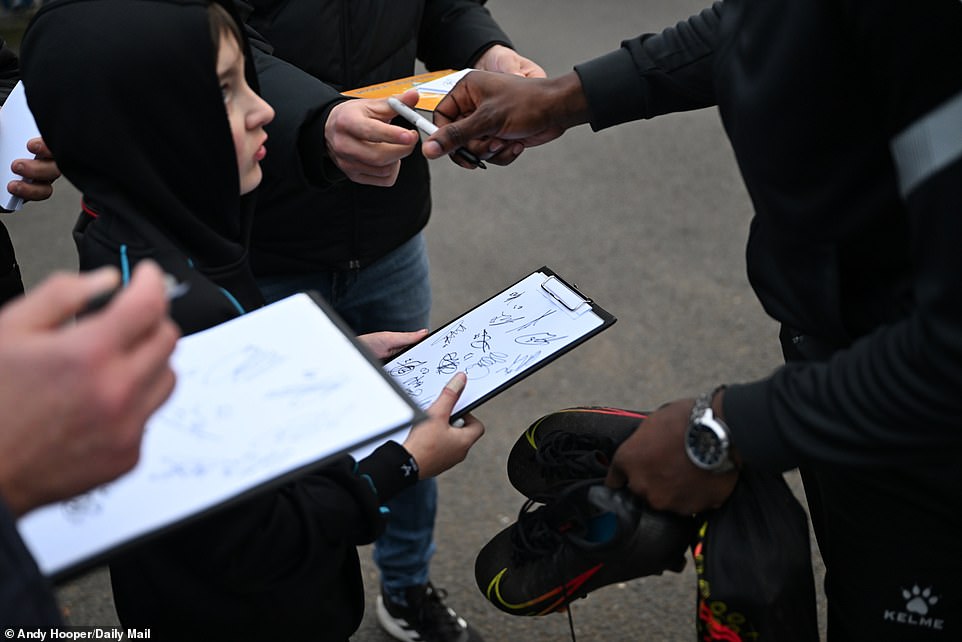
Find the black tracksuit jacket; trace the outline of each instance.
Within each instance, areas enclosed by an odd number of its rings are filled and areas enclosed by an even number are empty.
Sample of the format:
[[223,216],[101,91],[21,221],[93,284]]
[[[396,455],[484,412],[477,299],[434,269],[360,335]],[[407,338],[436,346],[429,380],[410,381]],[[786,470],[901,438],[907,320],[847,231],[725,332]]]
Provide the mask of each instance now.
[[807,462],[876,466],[955,461],[962,450],[962,183],[962,158],[956,153],[906,188],[913,166],[900,163],[900,152],[916,127],[939,121],[940,108],[955,120],[947,134],[960,137],[959,104],[962,100],[962,6],[958,2],[884,3],[854,1],[766,2],[738,0],[720,3],[670,29],[623,42],[621,49],[576,67],[587,93],[593,129],[670,112],[717,105],[755,208],[747,252],[749,278],[767,313],[830,359],[785,365],[765,380],[729,387],[724,410],[740,453],[754,465],[782,471]]

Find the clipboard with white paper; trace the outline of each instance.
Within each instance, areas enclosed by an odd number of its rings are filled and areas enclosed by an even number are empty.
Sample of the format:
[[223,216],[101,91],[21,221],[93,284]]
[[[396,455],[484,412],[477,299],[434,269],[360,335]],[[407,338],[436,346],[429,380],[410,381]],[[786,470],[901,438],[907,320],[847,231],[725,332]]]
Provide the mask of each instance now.
[[440,394],[444,386],[457,371],[467,374],[467,385],[452,413],[452,419],[460,418],[486,401],[614,324],[617,319],[547,267],[542,267],[432,333],[420,342],[392,359],[383,367],[400,387],[422,408],[427,408]]
[[29,140],[40,136],[32,114],[28,108],[22,82],[18,82],[0,109],[0,195],[0,207],[9,211],[19,210],[23,205],[22,199],[7,192],[6,186],[10,181],[22,179],[12,171],[11,166],[14,160],[30,156],[25,146]]
[[123,549],[306,474],[342,454],[374,444],[423,419],[425,415],[393,382],[322,299],[300,293],[179,341],[171,362],[179,380],[172,396],[148,421],[138,465],[124,476],[78,497],[33,511],[18,521],[19,532],[44,574],[60,581],[105,560]]

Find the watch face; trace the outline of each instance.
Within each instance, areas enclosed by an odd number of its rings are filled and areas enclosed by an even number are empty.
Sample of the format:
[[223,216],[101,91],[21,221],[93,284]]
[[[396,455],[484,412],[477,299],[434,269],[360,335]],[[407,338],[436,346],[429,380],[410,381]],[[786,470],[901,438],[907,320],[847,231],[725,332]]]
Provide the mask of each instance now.
[[717,432],[714,427],[702,422],[698,422],[691,425],[686,436],[686,447],[693,462],[700,467],[707,469],[716,469],[723,465],[727,458],[727,441],[719,428]]

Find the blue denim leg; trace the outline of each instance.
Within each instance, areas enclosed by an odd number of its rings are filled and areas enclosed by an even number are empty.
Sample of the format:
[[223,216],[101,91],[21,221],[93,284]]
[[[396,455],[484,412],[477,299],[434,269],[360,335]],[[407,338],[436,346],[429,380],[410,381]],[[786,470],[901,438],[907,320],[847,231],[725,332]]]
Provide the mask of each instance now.
[[[304,274],[260,277],[257,282],[266,299],[271,302],[297,292],[312,289],[320,293],[357,334],[386,330],[397,331],[410,331],[429,327],[431,299],[428,258],[423,236],[419,234],[373,264],[360,270],[326,271]],[[421,481],[397,496],[387,504],[391,514],[386,531],[375,543],[374,560],[380,571],[383,587],[394,600],[403,601],[405,588],[427,582],[429,575],[429,561],[435,550],[433,534],[437,505],[437,485],[434,479]]]

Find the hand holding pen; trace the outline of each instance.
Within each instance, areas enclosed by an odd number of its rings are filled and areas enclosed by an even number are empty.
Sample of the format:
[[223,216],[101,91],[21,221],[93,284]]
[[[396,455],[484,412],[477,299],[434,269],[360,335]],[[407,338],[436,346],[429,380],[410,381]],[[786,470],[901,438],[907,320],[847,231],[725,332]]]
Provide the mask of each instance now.
[[[387,99],[389,106],[402,117],[428,136],[434,134],[439,128],[396,98],[392,97]],[[475,167],[486,169],[486,165],[475,155],[463,147],[459,147],[453,153]]]
[[[125,285],[121,283],[117,283],[108,288],[102,290],[90,297],[76,315],[79,318],[96,312],[106,307],[123,289]],[[187,282],[178,282],[176,278],[170,274],[164,273],[163,278],[166,298],[168,302],[181,297],[189,291],[191,285]]]
[[510,164],[527,148],[544,144],[561,136],[567,129],[588,122],[587,104],[579,76],[574,72],[551,79],[523,78],[511,74],[473,71],[462,78],[435,108],[435,119],[441,124],[436,133],[422,143],[422,152],[427,159],[438,158],[471,141],[485,141],[485,156],[488,162],[500,165]]

